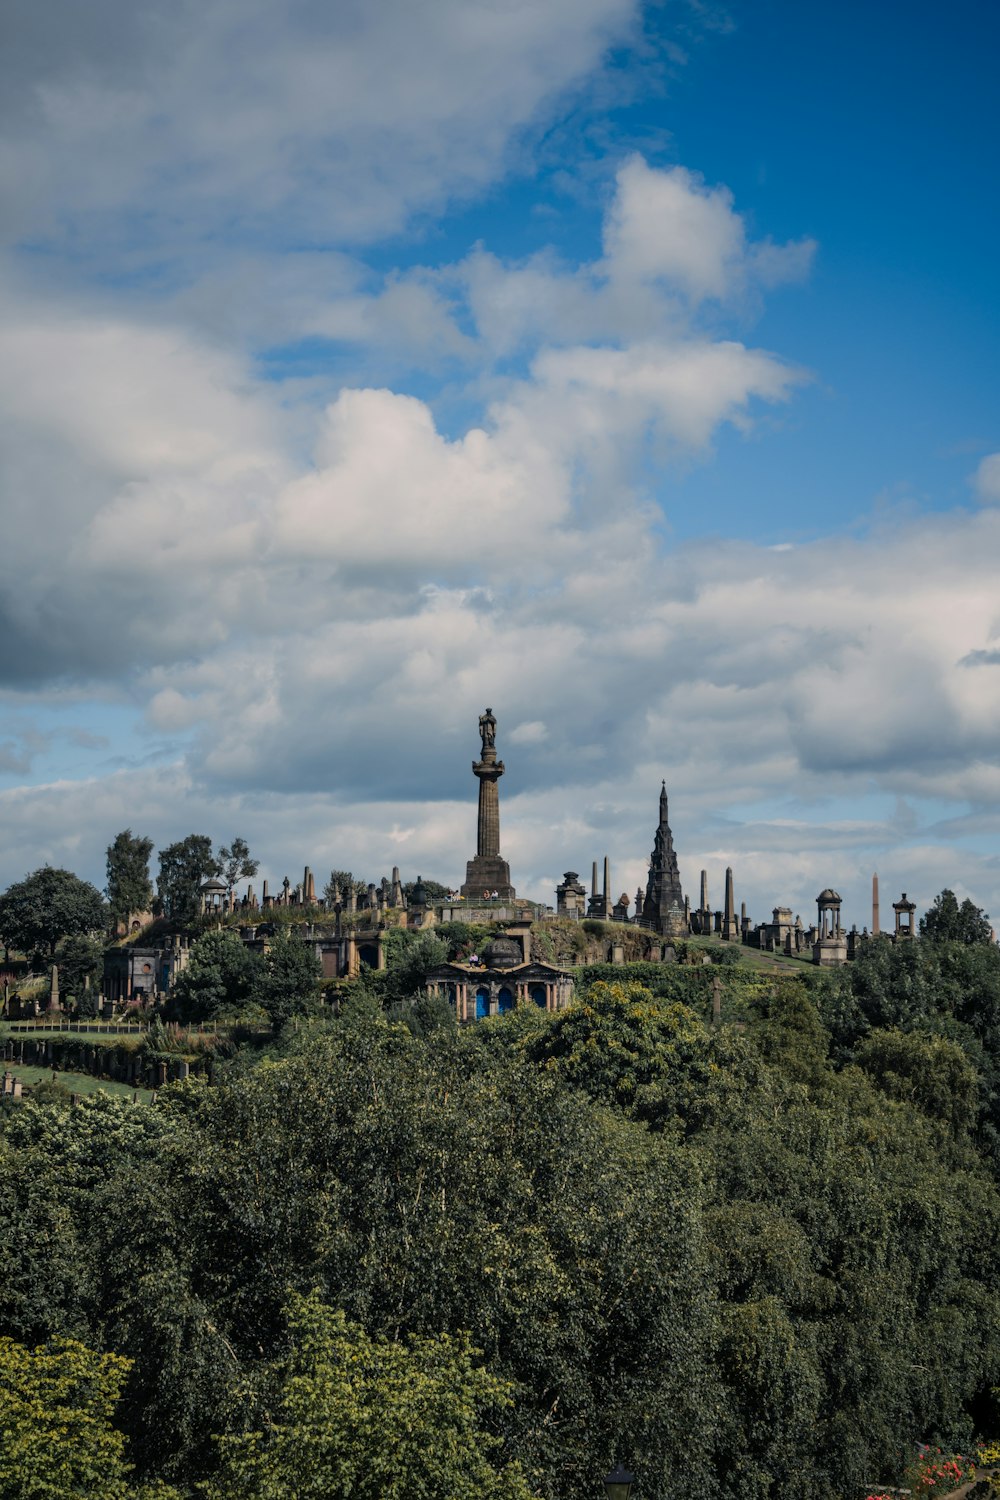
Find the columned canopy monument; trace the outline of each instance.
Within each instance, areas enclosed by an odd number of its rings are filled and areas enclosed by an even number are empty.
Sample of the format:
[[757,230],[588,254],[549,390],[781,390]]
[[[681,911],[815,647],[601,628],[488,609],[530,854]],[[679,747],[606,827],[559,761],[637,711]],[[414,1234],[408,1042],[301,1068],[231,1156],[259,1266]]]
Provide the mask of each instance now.
[[498,780],[504,773],[504,764],[496,758],[496,720],[489,706],[479,720],[482,751],[481,759],[471,767],[479,783],[477,854],[467,865],[466,881],[461,888],[462,897],[478,900],[495,896],[502,900],[513,900],[515,892],[510,880],[509,866],[500,856],[500,838]]

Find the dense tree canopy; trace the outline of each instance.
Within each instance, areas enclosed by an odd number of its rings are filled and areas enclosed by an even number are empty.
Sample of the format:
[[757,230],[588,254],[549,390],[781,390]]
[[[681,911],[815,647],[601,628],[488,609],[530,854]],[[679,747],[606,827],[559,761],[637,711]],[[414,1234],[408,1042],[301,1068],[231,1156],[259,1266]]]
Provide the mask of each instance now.
[[0,937],[6,945],[16,947],[29,954],[39,950],[52,957],[61,938],[100,931],[104,927],[106,910],[100,894],[95,887],[66,870],[45,866],[8,888],[0,898]]
[[158,899],[166,916],[176,922],[189,922],[197,916],[200,909],[200,887],[205,880],[220,873],[220,866],[212,852],[211,839],[206,835],[193,834],[160,850],[157,884]]
[[946,888],[936,897],[934,902],[920,921],[919,928],[921,935],[935,942],[950,941],[972,944],[993,943],[993,932],[987,915],[967,897],[959,904],[953,892]]
[[251,1393],[260,1405],[259,1429],[223,1439],[222,1473],[208,1489],[210,1500],[419,1500],[420,1496],[465,1500],[531,1500],[531,1492],[515,1466],[494,1467],[493,1456],[503,1440],[485,1430],[482,1419],[512,1406],[510,1387],[479,1366],[465,1336],[413,1336],[407,1343],[369,1337],[361,1326],[330,1310],[316,1294],[292,1297],[288,1323],[292,1344],[290,1354],[267,1368]]
[[[392,940],[390,970],[366,975],[336,1018],[312,1016],[262,1056],[246,1050],[207,1087],[194,1081],[161,1090],[155,1109],[99,1098],[68,1111],[29,1102],[0,1112],[0,1330],[27,1346],[67,1336],[130,1361],[118,1417],[139,1478],[222,1497],[395,1492],[448,1500],[467,1493],[577,1500],[619,1456],[638,1474],[638,1497],[711,1495],[719,1500],[841,1500],[872,1479],[899,1480],[917,1439],[968,1446],[975,1430],[1000,1427],[991,1388],[1000,1384],[1000,1208],[993,1143],[1000,1047],[1000,956],[989,944],[872,941],[854,966],[811,983],[727,972],[723,1011],[741,1024],[711,1026],[712,975],[674,965],[659,997],[635,982],[592,981],[584,999],[553,1017],[530,1007],[462,1030],[426,1008],[404,1027],[403,992],[446,944],[424,933]],[[266,991],[266,958],[221,930],[199,939],[179,991],[194,1006],[255,1005]],[[270,995],[279,1022],[310,974],[293,937],[275,945]]]
[[308,1013],[317,996],[321,967],[312,948],[294,935],[279,933],[270,942],[266,950],[259,953],[247,947],[235,931],[223,928],[204,933],[192,946],[186,967],[177,975],[171,989],[168,1005],[169,1018],[190,1022],[242,1017],[251,1010],[264,1014],[279,1029],[291,1016]]
[[133,913],[149,911],[153,896],[149,865],[153,849],[153,841],[147,837],[133,835],[130,828],[118,833],[107,851],[107,881],[106,892],[112,918],[126,923]]

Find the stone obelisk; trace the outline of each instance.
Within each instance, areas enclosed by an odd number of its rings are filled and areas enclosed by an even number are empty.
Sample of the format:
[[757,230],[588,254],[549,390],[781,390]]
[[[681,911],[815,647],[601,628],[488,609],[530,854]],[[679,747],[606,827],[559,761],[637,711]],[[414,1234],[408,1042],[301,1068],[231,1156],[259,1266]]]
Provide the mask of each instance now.
[[494,892],[499,900],[508,901],[514,898],[515,892],[510,880],[509,865],[500,856],[500,837],[498,779],[504,774],[504,763],[497,759],[495,744],[496,720],[489,706],[479,720],[482,749],[481,759],[471,765],[479,784],[477,854],[467,865],[466,881],[461,888],[462,896],[470,900],[492,899]]
[[734,941],[739,939],[740,932],[735,913],[733,877],[732,867],[727,867],[725,887],[725,902],[722,933],[723,940]]

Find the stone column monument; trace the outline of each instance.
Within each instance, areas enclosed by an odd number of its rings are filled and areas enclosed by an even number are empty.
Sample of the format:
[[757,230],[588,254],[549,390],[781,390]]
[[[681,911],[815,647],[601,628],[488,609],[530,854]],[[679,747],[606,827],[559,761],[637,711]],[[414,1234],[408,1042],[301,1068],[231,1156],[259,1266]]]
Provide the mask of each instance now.
[[499,900],[508,901],[514,898],[515,892],[510,880],[509,865],[500,856],[500,837],[498,780],[504,773],[504,763],[497,759],[495,743],[497,721],[488,707],[478,721],[482,745],[481,759],[471,765],[479,784],[477,855],[467,863],[466,881],[461,888],[461,894],[468,900],[479,900],[492,897],[494,892]]

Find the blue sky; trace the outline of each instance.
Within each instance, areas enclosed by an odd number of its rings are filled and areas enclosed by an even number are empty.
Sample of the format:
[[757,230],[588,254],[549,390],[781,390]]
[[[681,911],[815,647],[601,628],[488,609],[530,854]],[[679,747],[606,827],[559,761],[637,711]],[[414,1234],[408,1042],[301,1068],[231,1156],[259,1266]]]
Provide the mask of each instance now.
[[995,583],[1000,542],[996,7],[983,5],[537,1],[498,8],[483,0],[269,5],[262,0],[28,5],[14,4],[0,83],[0,188],[7,204],[0,255],[0,497],[5,523],[0,610],[7,650],[0,682],[0,881],[51,860],[103,883],[103,849],[122,826],[149,833],[160,846],[192,831],[249,838],[272,881],[307,864],[459,880],[473,844],[475,719],[489,701],[500,720],[505,848],[520,890],[547,900],[560,873],[610,853],[617,885],[634,892],[649,853],[660,776],[667,778],[684,883],[694,892],[702,865],[719,891],[727,862],[755,917],[834,883],[862,926],[872,870],[925,904],[946,883],[1000,913],[1000,611]]

